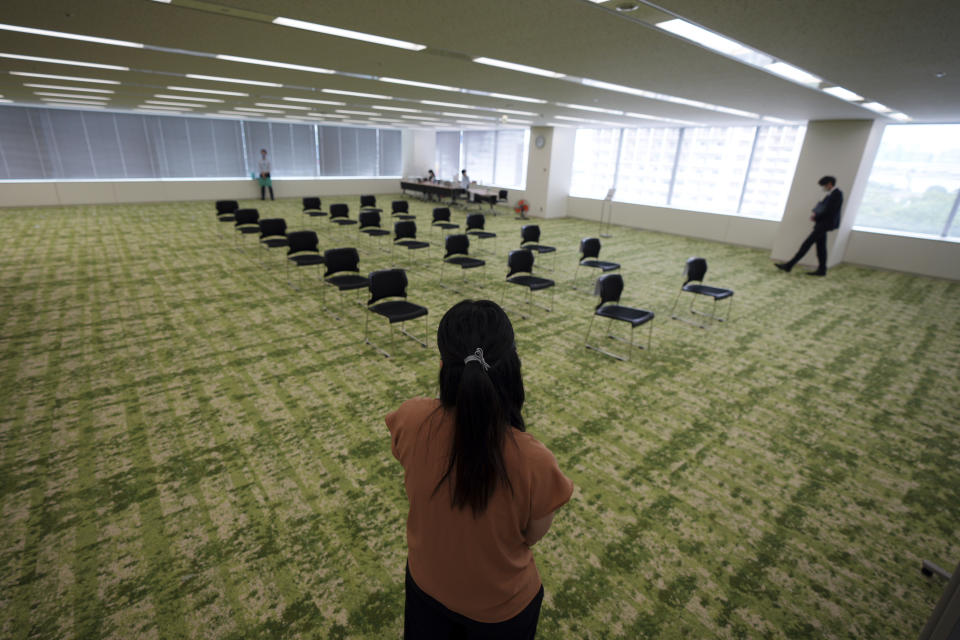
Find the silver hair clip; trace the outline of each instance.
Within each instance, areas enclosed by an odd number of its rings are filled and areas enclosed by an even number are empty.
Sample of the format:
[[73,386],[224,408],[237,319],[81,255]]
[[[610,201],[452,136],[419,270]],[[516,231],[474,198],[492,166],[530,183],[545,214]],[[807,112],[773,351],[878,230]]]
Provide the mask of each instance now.
[[464,360],[464,364],[474,361],[478,362],[483,368],[486,372],[490,369],[490,365],[485,361],[482,348],[477,347],[473,354],[467,356]]

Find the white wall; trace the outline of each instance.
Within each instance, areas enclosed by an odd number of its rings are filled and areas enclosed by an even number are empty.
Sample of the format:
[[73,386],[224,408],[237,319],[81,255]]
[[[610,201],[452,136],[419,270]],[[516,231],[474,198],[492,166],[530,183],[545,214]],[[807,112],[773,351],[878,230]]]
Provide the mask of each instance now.
[[844,261],[852,264],[956,280],[960,280],[960,242],[934,239],[909,237],[873,232],[853,230],[845,252]]
[[[526,187],[524,196],[530,204],[530,215],[537,217],[554,218],[568,216],[567,205],[572,169],[572,161],[575,132],[572,128],[532,127],[530,133],[530,140],[527,170]],[[542,136],[545,142],[543,148],[537,148],[535,142],[538,136]],[[515,202],[516,196],[511,193],[511,202]]]
[[404,132],[403,142],[404,146],[403,167],[402,175],[406,177],[422,177],[427,175],[427,169],[433,169],[436,173],[436,132],[432,130],[413,129]]

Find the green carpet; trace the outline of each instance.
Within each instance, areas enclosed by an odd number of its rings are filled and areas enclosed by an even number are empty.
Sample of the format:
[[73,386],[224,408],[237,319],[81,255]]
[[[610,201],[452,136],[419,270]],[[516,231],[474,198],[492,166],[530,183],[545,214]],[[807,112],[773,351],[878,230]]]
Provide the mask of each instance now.
[[[387,360],[362,342],[364,313],[351,296],[326,295],[341,320],[322,309],[316,270],[306,271],[301,292],[287,286],[281,250],[259,255],[254,237],[235,238],[229,225],[216,223],[211,202],[21,209],[0,211],[0,509],[0,636],[7,638],[397,638],[401,634],[406,503],[400,466],[391,456],[383,415],[410,396],[436,394],[437,353],[403,338]],[[578,489],[535,552],[546,588],[539,638],[912,638],[919,632],[943,588],[917,571],[923,558],[951,568],[960,555],[960,283],[841,265],[823,279],[780,273],[762,251],[616,227],[600,257],[623,263],[625,302],[656,311],[652,348],[624,364],[583,348],[584,335],[595,299],[570,287],[580,237],[596,234],[596,224],[573,220],[542,220],[543,243],[557,246],[555,310],[518,317],[520,290],[507,292],[530,400],[525,408],[529,431],[551,448]],[[506,209],[487,225],[500,236],[486,273],[470,272],[460,294],[438,286],[438,251],[410,268],[410,300],[428,305],[431,334],[443,312],[461,297],[500,299],[506,251],[519,243],[519,224]],[[694,254],[709,259],[707,282],[736,290],[732,322],[703,330],[668,318],[685,259]],[[357,243],[356,232],[301,215],[298,200],[262,204],[261,217],[284,216],[292,228],[316,228],[325,247]],[[389,266],[389,253],[361,244],[363,271]],[[423,236],[429,236],[430,205],[412,201]],[[389,346],[386,321],[371,323],[377,342]]]

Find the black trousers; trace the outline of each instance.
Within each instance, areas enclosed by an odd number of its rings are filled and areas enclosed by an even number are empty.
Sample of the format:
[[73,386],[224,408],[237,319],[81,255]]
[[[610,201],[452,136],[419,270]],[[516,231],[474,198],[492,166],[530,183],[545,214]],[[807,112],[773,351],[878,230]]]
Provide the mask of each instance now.
[[815,226],[813,230],[808,237],[804,240],[795,256],[785,264],[791,268],[797,264],[815,243],[816,250],[818,261],[818,272],[826,273],[827,267],[827,237],[828,229]]
[[[261,185],[260,189],[261,195],[261,200],[265,200],[265,187]],[[274,200],[274,193],[273,189],[272,184],[268,187],[270,194],[271,200]],[[269,173],[265,174],[265,178],[270,178],[270,174]]]
[[407,566],[405,582],[406,588],[406,598],[404,616],[404,640],[534,640],[544,593],[543,586],[526,608],[513,618],[499,623],[484,623],[475,621],[452,611],[420,589],[414,581]]

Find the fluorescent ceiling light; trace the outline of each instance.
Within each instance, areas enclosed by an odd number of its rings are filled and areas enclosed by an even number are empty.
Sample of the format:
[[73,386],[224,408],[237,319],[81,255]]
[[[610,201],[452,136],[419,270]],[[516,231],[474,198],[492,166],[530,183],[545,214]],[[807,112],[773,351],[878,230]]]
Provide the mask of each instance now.
[[625,112],[623,115],[628,117],[640,119],[651,120],[661,120],[661,118],[659,117],[646,114],[637,113],[633,112]]
[[659,116],[652,116],[647,114],[643,114],[631,112],[626,112],[622,115],[629,117],[644,119],[650,119],[658,121],[695,126],[702,123]]
[[117,85],[122,84],[118,81],[77,77],[58,75],[27,72],[15,71],[11,71],[10,74],[19,76],[71,81],[93,83],[102,84]]
[[283,17],[278,17],[273,20],[274,24],[316,32],[334,36],[358,40],[375,44],[400,48],[413,51],[419,51],[425,49],[425,45],[344,29]]
[[718,112],[749,118],[754,119],[759,119],[760,115],[757,113],[726,107],[718,106],[714,106],[714,110]]
[[154,97],[158,98],[180,100],[185,100],[197,102],[219,103],[223,103],[225,100],[210,98],[206,98],[190,96],[183,96],[171,94],[155,94]]
[[844,100],[854,102],[863,100],[863,97],[851,91],[838,86],[823,89],[824,92]]
[[398,112],[419,113],[422,111],[418,109],[396,107],[379,105],[372,105],[373,108],[384,110],[394,111]]
[[780,118],[769,116],[763,116],[762,119],[764,121],[770,122],[778,124],[783,124],[787,125],[792,124],[794,122]]
[[513,124],[519,124],[532,125],[533,121],[514,119],[507,119],[505,122]]
[[350,117],[346,115],[334,114],[322,114],[324,117],[331,118],[344,119]]
[[406,85],[424,88],[445,91],[458,92],[461,90],[455,87],[430,83],[413,81],[389,77],[380,77],[379,80],[385,82],[396,84]]
[[433,105],[438,106],[443,106],[456,108],[469,109],[478,109],[478,107],[470,105],[465,105],[463,104],[446,102],[426,100],[420,100],[419,102],[423,104]]
[[68,39],[111,45],[135,48],[143,48],[144,44],[134,42],[105,38],[41,29],[4,24],[0,24],[0,30],[9,31]]
[[122,71],[129,71],[128,67],[123,66],[94,63],[61,59],[13,54],[0,53],[0,57],[4,58],[28,61],[32,61],[48,63],[104,69]]
[[462,120],[457,119],[455,122],[469,125],[474,126],[484,126],[487,124],[474,121],[466,120]]
[[491,117],[487,117],[470,114],[464,114],[448,112],[442,112],[441,115],[456,118],[466,118],[488,120],[495,120],[496,118]]
[[821,83],[822,79],[799,68],[784,62],[780,61],[761,67],[764,69],[789,80],[802,84],[809,85],[815,85]]
[[205,108],[210,105],[199,103],[183,103],[166,101],[158,100],[145,100],[143,103],[153,105],[164,105],[177,107],[200,108]]
[[220,110],[218,113],[229,115],[246,117],[251,116],[258,116],[263,114],[257,113],[248,113],[240,112],[233,110]]
[[338,112],[336,113],[355,115],[373,115],[375,116],[380,114],[376,112],[365,111],[345,110],[338,109],[334,111]]
[[539,104],[547,104],[546,100],[532,98],[500,93],[492,92],[488,94],[490,97],[494,97],[502,99]]
[[13,101],[8,99],[4,99],[0,98],[0,103],[13,103]]
[[754,66],[764,66],[773,62],[773,58],[758,51],[726,37],[713,32],[681,19],[674,19],[655,24],[657,27],[712,50],[738,59]]
[[505,109],[501,109],[497,108],[495,111],[500,113],[518,115],[535,116],[539,115],[538,113],[516,110]]
[[185,77],[193,79],[242,84],[246,84],[260,86],[281,87],[284,85],[277,83],[267,82],[251,80],[230,78],[224,77],[195,74],[186,74]]
[[327,74],[331,74],[336,73],[332,70],[318,67],[279,62],[221,54],[217,54],[215,58],[223,60],[265,66],[318,73]]
[[889,114],[889,117],[899,121],[907,122],[905,121],[911,121],[912,119],[911,117],[901,112],[894,112]]
[[235,107],[234,110],[239,111],[261,113],[276,113],[280,114],[284,113],[283,111],[274,109],[259,108],[239,107]]
[[104,106],[107,104],[104,102],[91,102],[82,100],[72,99],[48,98],[42,98],[41,100],[44,102],[59,103],[82,104],[87,105],[97,105]]
[[559,106],[572,109],[617,115],[623,115],[623,111],[602,108],[590,106],[562,103],[555,103]]
[[146,104],[137,105],[139,108],[153,110],[169,111],[182,112],[187,112],[192,111],[192,108],[182,106],[178,107],[158,106]]
[[237,96],[242,97],[248,97],[249,94],[240,92],[204,89],[176,86],[167,86],[168,90],[192,92],[221,95]]
[[879,113],[888,113],[893,110],[878,102],[870,102],[860,105],[872,111]]
[[618,92],[634,95],[642,97],[653,98],[656,94],[645,90],[633,88],[628,86],[611,83],[595,80],[588,78],[584,78],[580,81],[585,85],[597,88]]
[[439,121],[439,119],[432,117],[420,116],[402,115],[401,118],[428,121]]
[[591,120],[582,118],[567,116],[555,116],[556,119],[566,120],[570,121],[581,122],[585,123],[594,122]]
[[539,68],[486,57],[473,58],[474,62],[487,65],[550,78],[563,78],[565,74]]
[[85,100],[104,101],[110,100],[111,98],[107,96],[94,96],[81,94],[56,92],[36,91],[33,94],[40,96],[63,97],[81,99]]
[[363,97],[375,99],[381,99],[392,100],[392,97],[380,94],[357,92],[343,90],[327,89],[320,90],[325,93],[353,96],[356,97]]
[[81,87],[75,87],[60,85],[56,85],[33,83],[24,83],[24,87],[60,90],[77,91],[93,93],[100,93],[111,94],[116,93],[112,90],[100,89]]
[[300,98],[290,97],[283,97],[282,99],[287,101],[329,105],[338,106],[343,106],[347,103],[337,101],[321,100]]
[[167,4],[170,4],[172,0],[152,0],[155,2]]
[[255,103],[256,106],[267,107],[273,107],[282,109],[305,110],[309,111],[312,107],[307,107],[294,105],[290,105],[270,103]]

